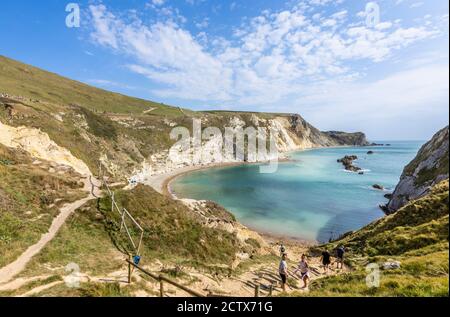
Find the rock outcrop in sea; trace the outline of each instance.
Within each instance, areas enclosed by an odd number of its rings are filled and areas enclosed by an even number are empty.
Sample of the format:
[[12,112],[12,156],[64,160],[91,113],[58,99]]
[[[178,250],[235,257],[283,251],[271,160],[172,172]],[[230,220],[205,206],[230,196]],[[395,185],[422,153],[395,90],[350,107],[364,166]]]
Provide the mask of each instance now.
[[374,187],[372,188],[383,191],[384,190],[384,186],[383,186],[379,184],[375,184],[371,186]]
[[448,126],[435,134],[432,139],[421,148],[417,155],[405,168],[402,174],[400,181],[392,195],[392,197],[388,203],[383,209],[388,214],[392,214],[412,200],[418,199],[428,194],[432,187],[444,180],[449,178],[449,128]]
[[329,131],[327,132],[322,132],[325,134],[329,137],[333,139],[339,145],[363,146],[369,146],[370,144],[368,140],[367,139],[365,134],[361,132],[350,133],[338,131]]
[[338,163],[342,163],[344,166],[345,170],[355,172],[361,172],[362,170],[361,168],[354,165],[353,166],[353,161],[358,159],[359,158],[355,155],[350,155],[352,156],[345,156],[344,158],[340,159],[337,160]]

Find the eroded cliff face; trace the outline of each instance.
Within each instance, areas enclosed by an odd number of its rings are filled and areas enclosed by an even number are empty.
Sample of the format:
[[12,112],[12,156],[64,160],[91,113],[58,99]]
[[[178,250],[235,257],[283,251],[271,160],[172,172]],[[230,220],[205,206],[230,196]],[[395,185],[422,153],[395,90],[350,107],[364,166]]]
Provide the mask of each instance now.
[[409,201],[417,199],[428,194],[432,187],[444,180],[449,178],[449,128],[448,126],[434,135],[433,138],[422,147],[415,158],[405,168],[398,184],[390,200],[385,209],[386,213],[390,214],[395,212],[400,208],[407,204]]
[[334,140],[338,145],[343,146],[349,145],[352,146],[369,146],[370,144],[366,138],[365,134],[360,132],[350,133],[343,132],[337,131],[327,131],[329,132],[324,132],[328,137]]
[[87,165],[81,160],[72,155],[70,151],[65,148],[59,146],[45,133],[37,129],[24,127],[19,127],[17,128],[5,125],[0,121],[0,143],[10,148],[19,149],[23,150],[29,153],[32,157],[63,165],[70,167],[81,175],[85,176],[92,175]]
[[[256,157],[252,158],[245,156],[245,162],[266,162],[272,159],[285,159],[288,152],[306,149],[337,146],[364,146],[369,145],[363,133],[327,132],[322,132],[308,123],[299,115],[277,115],[269,116],[262,114],[240,114],[236,113],[211,118],[209,114],[199,118],[204,128],[215,124],[222,131],[226,127],[234,131],[251,127],[265,131],[268,141],[269,135],[273,135],[275,139],[276,149],[275,153],[267,149],[267,152],[258,152]],[[177,169],[193,166],[203,166],[220,163],[232,163],[241,162],[235,156],[225,152],[223,145],[223,137],[214,137],[202,141],[201,149],[193,147],[187,151],[180,146],[169,149],[165,149],[145,160],[139,169],[136,169],[131,178],[131,183],[146,183],[147,178],[157,175],[171,172]],[[257,143],[266,141],[258,136]],[[196,155],[200,157],[200,162],[193,159]],[[222,155],[213,155],[218,152]],[[193,140],[191,136],[191,144]]]

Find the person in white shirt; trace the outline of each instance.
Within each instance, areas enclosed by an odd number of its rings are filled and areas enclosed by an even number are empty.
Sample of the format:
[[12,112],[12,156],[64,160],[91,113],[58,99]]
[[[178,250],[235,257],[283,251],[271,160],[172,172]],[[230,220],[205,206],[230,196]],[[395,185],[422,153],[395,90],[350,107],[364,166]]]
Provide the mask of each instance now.
[[281,283],[283,291],[284,293],[286,290],[286,286],[287,282],[288,270],[287,259],[287,255],[285,252],[282,256],[279,267],[279,274],[281,278],[282,283]]
[[298,271],[300,271],[300,277],[304,283],[303,289],[308,287],[308,282],[310,278],[310,273],[309,266],[306,255],[304,253],[301,258],[301,260],[298,265],[298,267],[294,272],[294,274],[297,274]]

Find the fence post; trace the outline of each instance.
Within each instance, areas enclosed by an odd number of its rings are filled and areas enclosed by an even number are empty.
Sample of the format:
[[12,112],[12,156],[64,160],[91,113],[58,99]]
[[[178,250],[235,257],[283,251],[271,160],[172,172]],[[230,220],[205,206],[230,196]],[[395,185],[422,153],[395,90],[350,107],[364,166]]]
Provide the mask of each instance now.
[[164,297],[164,283],[162,277],[161,279],[161,275],[159,278],[160,284],[160,297]]
[[256,285],[255,286],[255,297],[259,297],[260,293],[259,295],[260,291],[260,285],[258,284]]
[[[131,264],[129,261],[128,266],[128,284],[131,284],[131,275],[132,271]],[[129,256],[129,260],[131,261],[131,256]]]
[[272,297],[273,295],[273,285],[272,283],[269,287],[269,297]]

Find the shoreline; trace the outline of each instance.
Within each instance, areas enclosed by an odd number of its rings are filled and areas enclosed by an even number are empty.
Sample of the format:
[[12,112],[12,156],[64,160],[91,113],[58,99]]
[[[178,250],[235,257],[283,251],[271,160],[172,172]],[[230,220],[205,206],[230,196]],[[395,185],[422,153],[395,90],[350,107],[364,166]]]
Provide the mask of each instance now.
[[[144,183],[157,191],[161,194],[165,195],[175,200],[181,200],[171,188],[171,183],[178,178],[190,173],[203,170],[218,168],[222,168],[247,165],[255,165],[264,164],[268,162],[227,162],[225,163],[214,163],[206,165],[198,165],[188,166],[165,173],[152,176],[149,180]],[[316,240],[310,240],[284,235],[275,234],[265,231],[256,229],[243,224],[238,221],[243,226],[257,233],[265,240],[270,243],[275,243],[281,241],[300,245],[306,247],[308,247],[320,245],[320,242]],[[297,152],[309,151],[318,149],[339,148],[351,148],[354,146],[346,145],[344,146],[336,146],[328,147],[324,146],[294,150],[283,153],[283,157],[278,160],[278,163],[283,163],[295,161],[290,158],[290,154]]]
[[[266,162],[229,162],[227,163],[215,163],[207,165],[201,166],[191,166],[176,170],[173,171],[173,173],[167,173],[161,185],[161,193],[169,196],[174,199],[181,199],[172,191],[170,184],[178,178],[190,173],[197,171],[220,168],[233,167],[239,166],[254,165],[258,165],[268,163]],[[294,161],[289,158],[283,158],[278,160],[278,163],[284,163]]]
[[[151,186],[160,185],[160,193],[170,197],[175,200],[180,200],[184,198],[178,198],[171,188],[171,183],[178,178],[190,173],[197,171],[219,168],[233,167],[236,166],[264,164],[264,162],[257,162],[253,163],[243,162],[230,162],[228,163],[217,163],[201,166],[189,166],[175,170],[169,173],[158,175],[154,178]],[[320,243],[316,240],[309,240],[302,238],[295,237],[287,235],[278,234],[254,228],[250,226],[243,224],[239,221],[236,221],[241,225],[257,233],[269,244],[277,244],[281,242],[287,245],[291,244],[303,247],[310,247],[320,245]],[[292,162],[291,158],[284,158],[278,162],[281,163]]]

